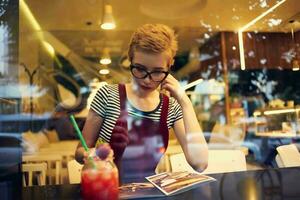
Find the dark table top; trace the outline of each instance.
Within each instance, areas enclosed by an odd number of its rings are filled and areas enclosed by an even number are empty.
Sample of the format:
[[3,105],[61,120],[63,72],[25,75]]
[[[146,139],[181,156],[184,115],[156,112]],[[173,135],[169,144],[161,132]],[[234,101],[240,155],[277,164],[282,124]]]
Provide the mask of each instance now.
[[[245,199],[253,200],[266,199],[300,199],[300,167],[296,167],[294,168],[290,168],[272,169],[249,171],[229,173],[217,174],[209,175],[216,179],[217,181],[212,182],[200,185],[193,189],[177,195],[154,199],[178,199],[191,200],[195,199],[208,200],[222,199],[220,200]],[[22,194],[23,199],[80,199],[80,184],[68,184],[66,185],[35,186],[24,188]]]

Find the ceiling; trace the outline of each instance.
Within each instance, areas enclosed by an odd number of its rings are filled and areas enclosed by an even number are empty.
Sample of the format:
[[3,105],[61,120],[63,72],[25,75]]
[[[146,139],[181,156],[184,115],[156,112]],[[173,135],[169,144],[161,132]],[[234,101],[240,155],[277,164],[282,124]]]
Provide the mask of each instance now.
[[[49,31],[74,51],[83,56],[98,56],[101,51],[104,47],[109,47],[112,54],[120,55],[126,51],[131,32],[144,23],[164,23],[174,28],[179,36],[179,52],[188,51],[191,47],[196,46],[215,32],[220,31],[236,31],[275,4],[278,0],[228,0],[224,1],[218,0],[134,0],[127,1],[121,0],[55,0],[47,1],[25,0],[27,4],[43,30]],[[268,15],[256,24],[249,28],[250,31],[289,31],[290,27],[287,26],[288,22],[294,15],[300,19],[297,15],[300,11],[300,5],[298,0],[288,0],[272,13]],[[106,3],[110,3],[113,8],[113,12],[117,27],[115,30],[106,31],[100,30],[99,25],[101,21],[103,6]],[[26,22],[26,18],[22,16],[21,11],[20,20],[20,33],[30,31]],[[278,19],[282,20],[280,24],[276,26],[269,24],[271,17],[275,24]]]

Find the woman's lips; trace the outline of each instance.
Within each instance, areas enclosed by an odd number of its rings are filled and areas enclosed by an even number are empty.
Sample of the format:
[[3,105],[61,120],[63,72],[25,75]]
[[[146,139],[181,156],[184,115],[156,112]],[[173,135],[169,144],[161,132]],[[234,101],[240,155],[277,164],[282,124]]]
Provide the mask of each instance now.
[[144,90],[152,90],[152,87],[149,87],[142,85],[139,86]]

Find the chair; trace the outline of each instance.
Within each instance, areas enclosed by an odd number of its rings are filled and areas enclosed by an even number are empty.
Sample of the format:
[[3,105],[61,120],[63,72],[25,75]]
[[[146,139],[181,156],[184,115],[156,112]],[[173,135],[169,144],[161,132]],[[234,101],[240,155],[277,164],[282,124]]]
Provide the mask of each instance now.
[[[246,165],[246,161],[245,156],[243,152],[239,150],[209,150],[208,166],[207,169],[202,172],[204,174],[221,173],[232,172],[241,171],[245,171],[247,170]],[[179,153],[181,154],[172,155],[170,158],[171,168],[173,172],[182,171],[184,171],[195,172],[193,168],[187,162],[183,153]]]
[[210,149],[219,149],[224,150],[222,149],[235,150],[240,150],[244,152],[246,156],[248,155],[249,151],[249,150],[253,153],[256,160],[261,160],[261,150],[259,146],[253,142],[251,141],[247,141],[245,140],[246,134],[245,129],[243,125],[233,124],[232,125],[228,124],[224,125],[217,123],[214,127],[211,133],[210,139],[208,143],[209,150]]
[[275,158],[278,167],[291,167],[300,166],[300,154],[295,144],[290,144],[288,145],[283,145],[276,148],[276,149],[278,153]]
[[67,165],[69,178],[69,183],[72,184],[80,183],[81,181],[81,173],[83,165],[79,164],[76,160],[73,160],[69,161]]
[[211,133],[211,136],[208,144],[210,149],[212,148],[215,149],[233,149],[241,146],[244,140],[245,136],[245,131],[240,127],[236,125],[231,125],[225,124],[227,125],[223,125],[216,123]]
[[61,180],[60,181],[61,175],[61,168],[62,156],[60,155],[48,154],[40,153],[42,154],[36,153],[38,154],[30,155],[23,155],[22,158],[22,162],[26,164],[29,163],[47,163],[47,176],[49,179],[49,183],[52,184],[52,179],[54,176],[55,181],[55,184],[60,184]]
[[170,172],[171,171],[170,160],[170,156],[175,154],[182,153],[183,151],[180,145],[169,145],[165,153],[161,158],[155,170],[156,173],[166,172]]
[[[23,180],[23,186],[32,186],[33,184],[33,178],[34,172],[37,176],[37,181],[38,185],[45,185],[46,183],[46,176],[47,164],[45,163],[31,163],[27,164],[22,164]],[[27,173],[28,174],[27,179],[28,180],[26,183],[26,178],[25,174]]]

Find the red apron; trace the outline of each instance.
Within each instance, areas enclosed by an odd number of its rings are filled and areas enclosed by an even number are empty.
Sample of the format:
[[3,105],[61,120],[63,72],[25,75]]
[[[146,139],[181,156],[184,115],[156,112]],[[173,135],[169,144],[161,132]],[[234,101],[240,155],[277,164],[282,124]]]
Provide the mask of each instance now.
[[[127,101],[125,85],[119,83],[119,89],[120,107],[121,111],[119,119],[116,121],[120,120],[121,115],[127,115],[127,126],[129,141],[129,143],[126,148],[118,162],[116,162],[119,170],[120,179],[121,183],[138,182],[145,181],[145,176],[153,175],[155,173],[155,169],[160,159],[164,153],[167,148],[168,144],[169,134],[167,124],[167,119],[169,100],[168,96],[162,95],[162,108],[161,112],[160,121],[158,122],[143,117],[129,116],[126,107]],[[118,158],[118,155],[114,156]],[[114,151],[115,152],[121,152],[119,151]]]

